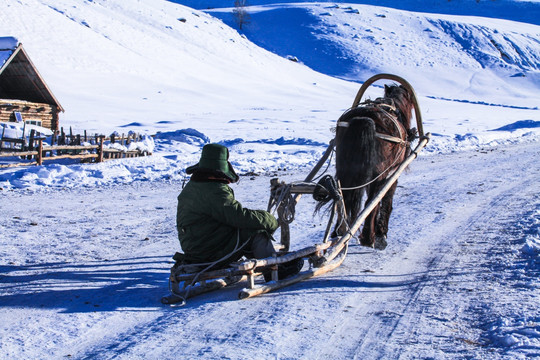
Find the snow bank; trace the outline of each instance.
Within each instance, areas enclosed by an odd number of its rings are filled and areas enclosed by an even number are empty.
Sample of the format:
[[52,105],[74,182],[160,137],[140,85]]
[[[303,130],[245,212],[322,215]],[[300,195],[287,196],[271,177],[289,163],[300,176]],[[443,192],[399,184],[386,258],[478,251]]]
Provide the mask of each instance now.
[[33,130],[39,135],[50,136],[54,133],[50,129],[35,125],[27,124],[12,122],[0,122],[0,137],[15,139],[20,139],[24,136],[25,137],[29,137],[32,130]]
[[531,318],[521,318],[516,319],[510,318],[501,318],[487,330],[489,335],[487,337],[492,344],[494,346],[509,350],[518,350],[522,349],[526,352],[531,349],[540,349],[540,325],[538,325],[538,318],[531,317]]
[[145,152],[149,154],[153,153],[155,147],[155,143],[153,137],[148,135],[143,135],[141,141],[131,141],[129,144],[125,145],[116,142],[113,144],[108,143],[103,147],[115,149],[122,151],[134,151]]
[[524,236],[524,242],[523,246],[521,250],[524,255],[529,256],[532,260],[536,262],[535,270],[540,270],[540,209],[538,209],[533,213],[523,222],[523,226],[526,230]]
[[14,50],[15,50],[18,44],[18,40],[16,38],[12,37],[0,37],[0,68],[4,65],[8,58],[12,55],[13,51]]
[[43,166],[36,166],[22,167],[15,170],[11,169],[0,174],[0,189],[24,189],[33,191],[59,188],[78,188],[90,186],[101,186],[130,183],[134,181],[151,181],[175,179],[180,179],[180,170],[173,161],[160,156],[150,156],[117,160],[111,160],[104,163],[92,164],[47,164]]
[[[0,170],[0,189],[7,190],[23,189],[35,191],[50,188],[72,188],[118,184],[126,184],[136,181],[169,180],[178,180],[185,177],[185,168],[198,162],[202,147],[213,141],[207,134],[191,128],[167,132],[160,132],[153,136],[144,135],[141,142],[133,142],[126,146],[119,143],[104,145],[123,151],[139,150],[154,154],[148,157],[112,160],[99,164],[78,164],[71,160],[47,161],[40,167],[35,166]],[[268,132],[268,137],[255,140],[240,137],[215,141],[229,148],[231,156],[230,160],[239,174],[266,174],[282,170],[301,171],[314,166],[327,148],[328,143],[305,138],[284,137],[274,132]],[[495,147],[540,140],[539,121],[526,120],[516,122],[491,130],[452,136],[434,133],[430,142],[420,156],[468,150],[483,150]],[[536,252],[538,248],[538,238],[532,236],[523,251]],[[22,131],[18,125],[13,128],[6,126],[13,136],[20,138]],[[332,132],[328,130],[328,140],[333,136]]]

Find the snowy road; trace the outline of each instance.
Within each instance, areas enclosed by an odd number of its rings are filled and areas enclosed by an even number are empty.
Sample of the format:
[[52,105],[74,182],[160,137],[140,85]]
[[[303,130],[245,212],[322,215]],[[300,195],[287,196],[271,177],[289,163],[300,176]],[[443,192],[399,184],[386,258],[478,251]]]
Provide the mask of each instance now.
[[[166,293],[169,258],[178,248],[174,226],[176,198],[181,185],[151,182],[112,187],[30,193],[0,192],[0,358],[195,359],[270,359],[491,358],[517,358],[540,354],[540,289],[538,255],[527,252],[526,238],[540,226],[540,190],[539,143],[532,143],[497,149],[421,157],[400,180],[391,221],[388,248],[382,253],[353,244],[343,265],[331,273],[275,292],[248,300],[235,300],[240,286],[190,300],[185,307],[171,308],[159,305],[159,298]],[[312,203],[306,197],[298,210],[292,237],[298,248],[321,239],[326,219],[318,219],[310,226]],[[269,177],[244,178],[234,192],[247,208],[265,208]],[[279,176],[286,180],[300,180],[305,174]]]

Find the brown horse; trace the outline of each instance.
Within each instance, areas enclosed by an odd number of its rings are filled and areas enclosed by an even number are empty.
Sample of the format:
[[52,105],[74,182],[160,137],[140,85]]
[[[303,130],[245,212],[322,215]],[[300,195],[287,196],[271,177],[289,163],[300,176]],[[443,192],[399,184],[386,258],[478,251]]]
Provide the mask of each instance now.
[[[363,192],[367,194],[366,204],[372,200],[384,185],[385,181],[410,153],[409,141],[414,137],[417,129],[410,129],[413,105],[412,94],[400,85],[385,86],[384,97],[371,101],[367,101],[345,112],[338,121],[336,132],[336,178],[341,186],[345,205],[347,221],[339,218],[334,231],[335,235],[344,235],[348,229],[355,221],[362,208],[362,203]],[[389,220],[392,209],[393,198],[397,185],[397,181],[365,220],[360,239],[361,245],[383,249],[387,246],[386,240]]]

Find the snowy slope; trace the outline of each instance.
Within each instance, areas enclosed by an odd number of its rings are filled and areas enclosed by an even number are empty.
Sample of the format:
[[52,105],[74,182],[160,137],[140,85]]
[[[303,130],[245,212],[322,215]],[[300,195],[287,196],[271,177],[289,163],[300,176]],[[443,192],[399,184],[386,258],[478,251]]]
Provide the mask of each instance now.
[[317,103],[327,108],[339,108],[345,105],[335,103],[340,94],[353,92],[353,86],[316,73],[303,66],[287,61],[252,44],[234,30],[206,14],[161,0],[137,1],[89,1],[26,0],[0,3],[0,34],[16,37],[25,47],[50,87],[67,111],[60,121],[64,127],[73,126],[76,130],[109,131],[127,128],[142,131],[171,130],[195,125],[213,135],[212,129],[219,123],[221,129],[217,134],[232,136],[242,127],[236,124],[229,130],[226,122],[251,114],[251,118],[260,117],[261,110],[270,109],[278,113],[282,120],[303,116]]
[[[540,103],[539,91],[540,77],[540,26],[486,18],[438,15],[403,11],[367,5],[314,3],[283,6],[270,5],[249,7],[250,23],[244,26],[245,35],[254,42],[283,56],[292,55],[317,71],[347,79],[361,81],[376,73],[386,72],[399,74],[413,83],[421,94],[449,99],[467,99],[471,101],[485,101],[489,99],[498,103],[517,106],[529,106]],[[208,11],[235,27],[235,22],[229,9]]]
[[[136,129],[149,132],[174,130],[194,126],[215,141],[254,130],[243,123],[271,123],[282,131],[295,132],[296,128],[286,127],[284,123],[300,125],[308,120],[318,124],[307,137],[327,140],[327,126],[319,125],[322,120],[334,120],[350,103],[356,89],[356,85],[321,76],[300,65],[289,62],[257,47],[236,31],[204,13],[164,1],[131,2],[26,0],[1,4],[0,33],[17,37],[23,44],[66,110],[61,122],[66,126],[93,131]],[[252,23],[245,33],[249,39],[282,56],[293,55],[310,67],[328,74],[361,81],[376,73],[389,72],[401,75],[409,80],[421,96],[443,101],[428,101],[421,105],[434,116],[442,106],[454,114],[453,125],[469,119],[479,124],[482,119],[465,117],[476,115],[463,102],[495,105],[495,109],[476,108],[483,113],[490,109],[498,117],[498,107],[519,107],[525,110],[536,109],[540,101],[538,87],[539,31],[536,25],[481,18],[439,16],[350,4],[335,5],[306,3],[252,8]],[[537,112],[524,111],[517,118],[491,119],[497,128],[519,120],[537,120]],[[212,13],[234,26],[229,11]],[[434,128],[434,132],[447,134],[446,129]]]
[[[302,1],[302,3],[319,3],[329,6],[342,3],[372,5],[401,10],[439,14],[454,15],[477,16],[499,19],[503,19],[540,25],[540,19],[538,15],[538,0],[509,0],[487,1],[479,0],[473,2],[469,0],[365,0],[340,1],[325,0],[321,1]],[[230,7],[234,3],[229,0],[169,0],[172,2],[182,4],[197,9],[203,10]],[[246,2],[248,6],[276,4],[295,4],[300,2],[295,0],[285,0],[277,2],[270,0],[250,0]]]

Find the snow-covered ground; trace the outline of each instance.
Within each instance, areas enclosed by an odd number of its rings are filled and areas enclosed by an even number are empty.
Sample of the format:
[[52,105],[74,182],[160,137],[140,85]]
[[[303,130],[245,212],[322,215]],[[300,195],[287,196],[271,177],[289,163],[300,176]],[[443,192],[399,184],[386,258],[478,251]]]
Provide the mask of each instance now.
[[[389,247],[384,251],[375,251],[353,244],[343,265],[329,274],[269,294],[246,300],[236,300],[242,285],[190,299],[185,307],[173,308],[160,305],[159,298],[167,293],[167,278],[173,252],[179,250],[175,227],[176,196],[182,187],[180,181],[154,181],[80,189],[70,188],[33,193],[8,191],[2,195],[0,288],[1,354],[3,358],[195,359],[336,359],[415,358],[453,359],[457,358],[498,359],[536,357],[540,352],[540,260],[540,191],[537,142],[420,158],[400,180],[389,236]],[[300,202],[292,228],[292,245],[294,250],[321,240],[327,219],[312,216],[313,202],[306,196]],[[234,189],[239,200],[249,208],[265,208],[270,176],[243,177]],[[291,171],[274,174],[286,181],[301,180],[308,172]]]
[[[520,3],[508,2],[508,11],[497,13],[502,19],[421,13],[357,4],[316,3],[269,5],[257,5],[250,9],[251,22],[240,35],[233,27],[231,7],[206,13],[162,0],[108,2],[104,1],[26,0],[0,4],[0,34],[17,37],[67,112],[61,116],[61,125],[79,131],[106,133],[133,131],[156,135],[157,157],[128,164],[66,167],[62,164],[0,173],[0,187],[5,189],[73,186],[125,182],[140,179],[182,177],[181,170],[196,161],[202,144],[209,141],[227,144],[237,155],[236,165],[241,173],[313,165],[333,135],[330,130],[341,113],[351,105],[359,86],[356,82],[340,80],[336,77],[360,82],[377,73],[388,72],[405,77],[417,91],[426,129],[435,136],[426,151],[434,153],[537,140],[540,127],[540,29],[537,24],[511,21],[513,14],[521,11]],[[372,98],[382,95],[378,82],[366,95]],[[285,60],[286,55],[296,56],[301,63]],[[443,5],[440,12],[452,13]],[[336,76],[329,77],[309,68]],[[253,43],[263,46],[275,53],[262,49]],[[222,17],[223,22],[209,15]]]
[[[44,166],[0,170],[0,358],[261,358],[265,359],[436,358],[523,358],[540,356],[540,262],[540,188],[538,163],[540,131],[540,34],[538,1],[467,2],[460,0],[302,3],[251,1],[251,21],[240,34],[235,28],[229,1],[213,1],[215,9],[205,12],[163,0],[20,0],[0,3],[0,36],[13,36],[19,40],[66,111],[60,118],[61,126],[101,133],[136,131],[154,136],[146,140],[154,149],[154,156],[95,164],[49,163]],[[158,299],[167,292],[167,275],[173,253],[179,250],[175,226],[175,204],[187,167],[197,161],[203,144],[215,141],[230,147],[232,164],[244,177],[234,191],[247,208],[266,208],[269,179],[274,175],[289,181],[302,180],[326,148],[339,115],[351,105],[362,80],[384,71],[405,77],[418,92],[425,130],[434,134],[427,148],[400,179],[387,250],[380,252],[353,245],[343,265],[330,274],[255,299],[236,301],[238,287],[190,300],[185,308],[161,307]],[[319,242],[327,219],[312,217],[313,205],[306,196],[298,210],[292,237],[295,248]],[[202,0],[176,1],[202,9],[209,6]],[[373,99],[383,93],[379,82],[366,94]]]

